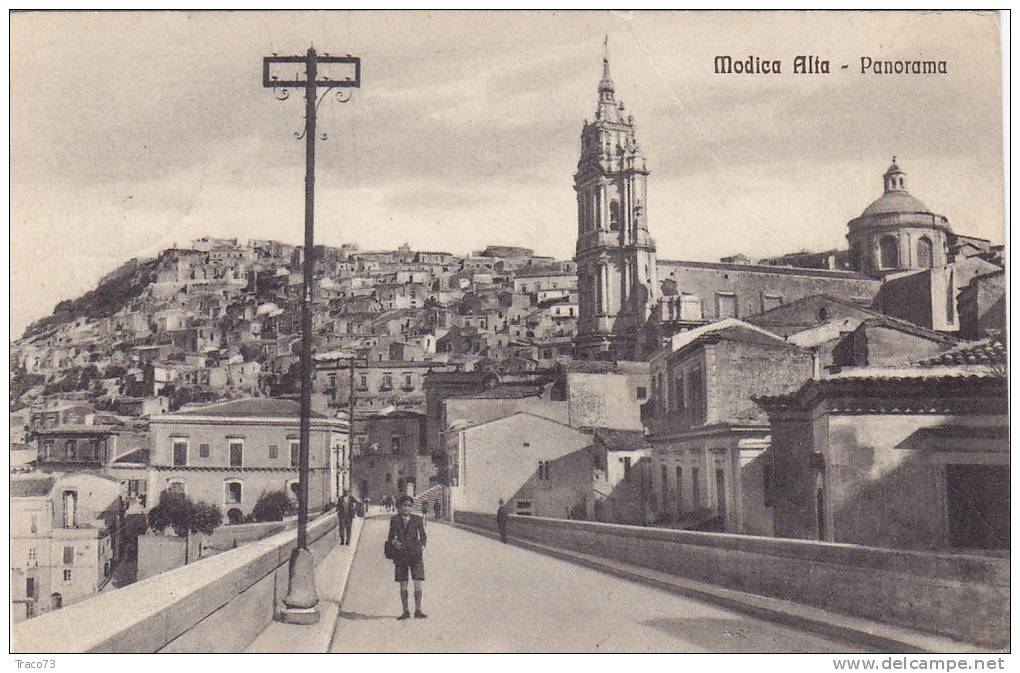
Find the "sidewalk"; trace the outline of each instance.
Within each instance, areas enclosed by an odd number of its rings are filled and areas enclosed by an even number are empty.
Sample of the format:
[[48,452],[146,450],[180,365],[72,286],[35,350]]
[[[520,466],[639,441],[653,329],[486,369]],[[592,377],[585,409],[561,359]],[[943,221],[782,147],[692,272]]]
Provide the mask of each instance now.
[[[906,628],[841,614],[790,601],[726,588],[615,560],[511,537],[510,544],[534,551],[676,594],[708,602],[745,613],[770,622],[804,629],[826,636],[842,639],[882,651],[929,653],[988,653],[995,652],[974,645]],[[461,524],[452,524],[458,528],[497,540],[499,535],[490,531]]]
[[348,545],[337,545],[316,567],[315,576],[320,618],[315,625],[299,625],[274,621],[267,626],[246,649],[245,653],[321,653],[327,651],[338,620],[339,607],[344,595],[349,574],[360,538],[365,519],[358,516],[352,523],[352,543]]

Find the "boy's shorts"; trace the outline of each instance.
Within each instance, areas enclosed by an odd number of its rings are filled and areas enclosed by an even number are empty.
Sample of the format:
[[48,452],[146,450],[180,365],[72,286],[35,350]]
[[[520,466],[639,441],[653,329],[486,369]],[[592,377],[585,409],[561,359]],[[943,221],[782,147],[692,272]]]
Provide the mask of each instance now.
[[425,577],[423,557],[419,556],[418,557],[399,559],[394,561],[395,569],[394,577],[396,582],[404,582],[408,581],[408,573],[413,580],[424,581]]

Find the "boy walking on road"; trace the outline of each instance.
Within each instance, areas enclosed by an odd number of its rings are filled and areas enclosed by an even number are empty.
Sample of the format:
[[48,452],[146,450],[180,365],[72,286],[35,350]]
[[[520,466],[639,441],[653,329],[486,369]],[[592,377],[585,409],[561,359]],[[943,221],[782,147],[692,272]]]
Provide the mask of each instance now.
[[422,583],[425,579],[423,557],[423,553],[426,543],[426,535],[422,517],[410,513],[414,503],[410,496],[404,495],[397,500],[398,513],[390,519],[388,540],[398,552],[393,559],[395,566],[395,581],[399,583],[401,600],[403,611],[398,620],[404,620],[411,617],[408,607],[408,574],[414,582],[415,618],[427,618],[422,609]]

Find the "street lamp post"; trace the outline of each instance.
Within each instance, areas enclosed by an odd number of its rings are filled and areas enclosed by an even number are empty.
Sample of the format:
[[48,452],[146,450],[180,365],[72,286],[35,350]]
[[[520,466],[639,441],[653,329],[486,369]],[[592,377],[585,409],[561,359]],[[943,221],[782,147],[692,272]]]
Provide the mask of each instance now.
[[[306,156],[302,322],[299,476],[299,498],[297,544],[290,557],[288,594],[284,599],[285,608],[279,616],[282,621],[303,624],[315,624],[319,618],[314,573],[314,561],[307,547],[308,494],[309,486],[309,452],[312,372],[312,328],[311,309],[314,278],[314,205],[316,114],[319,103],[332,90],[337,88],[337,101],[346,102],[351,97],[342,95],[345,90],[360,87],[360,59],[352,56],[334,57],[327,54],[320,56],[310,47],[305,56],[267,57],[263,58],[263,86],[274,89],[274,95],[279,101],[288,99],[290,87],[305,89],[305,129],[297,137],[306,141]],[[353,70],[353,75],[342,79],[319,75],[319,64],[342,64]],[[302,65],[305,71],[304,79],[299,72],[291,80],[272,73],[274,68]],[[319,86],[327,89],[320,99],[318,95]]]

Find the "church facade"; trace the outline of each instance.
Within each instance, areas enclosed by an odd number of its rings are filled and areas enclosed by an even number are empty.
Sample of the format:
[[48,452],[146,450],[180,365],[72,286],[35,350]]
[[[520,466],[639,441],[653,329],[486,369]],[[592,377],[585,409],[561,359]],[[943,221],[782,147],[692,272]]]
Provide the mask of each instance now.
[[579,359],[646,360],[670,335],[725,318],[746,318],[807,297],[825,295],[884,312],[933,330],[954,334],[959,328],[957,296],[975,278],[1003,268],[988,240],[954,234],[946,217],[933,212],[907,191],[906,174],[894,160],[883,176],[883,194],[847,224],[849,251],[778,257],[781,262],[757,263],[741,254],[716,262],[657,260],[655,243],[650,234],[647,206],[649,170],[637,140],[634,119],[617,100],[608,57],[604,56],[595,119],[584,123],[581,134],[581,152],[573,182],[577,197],[578,233],[575,258],[578,266],[579,316],[574,346]]

